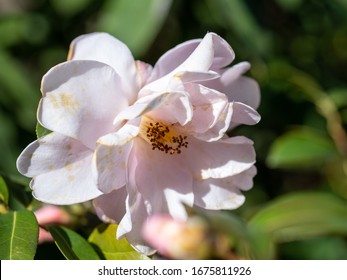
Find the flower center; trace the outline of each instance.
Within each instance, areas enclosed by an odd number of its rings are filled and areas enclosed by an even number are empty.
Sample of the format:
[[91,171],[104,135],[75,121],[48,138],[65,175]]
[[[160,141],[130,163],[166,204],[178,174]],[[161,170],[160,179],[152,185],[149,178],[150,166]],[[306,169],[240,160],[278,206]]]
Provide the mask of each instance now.
[[177,125],[173,124],[167,125],[160,121],[155,122],[151,119],[147,117],[142,117],[141,126],[140,125],[141,130],[140,134],[142,138],[148,142],[152,146],[152,150],[158,150],[172,155],[175,154],[180,154],[182,148],[187,148],[188,146],[187,136],[183,136],[178,132]]

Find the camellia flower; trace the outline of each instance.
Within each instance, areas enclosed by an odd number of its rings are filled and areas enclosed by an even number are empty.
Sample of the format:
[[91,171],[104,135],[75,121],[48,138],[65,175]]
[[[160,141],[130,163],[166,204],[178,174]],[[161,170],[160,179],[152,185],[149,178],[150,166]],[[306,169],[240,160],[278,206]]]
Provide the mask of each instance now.
[[140,61],[135,61],[126,45],[106,33],[93,33],[78,37],[72,42],[67,61],[54,67],[43,77],[41,89],[43,95],[37,113],[38,122],[52,132],[30,144],[17,159],[17,167],[20,173],[33,178],[30,184],[34,197],[41,201],[52,204],[72,204],[92,200],[97,214],[103,221],[118,223],[117,238],[127,237],[128,241],[138,250],[147,254],[152,252],[141,237],[141,228],[147,217],[157,213],[169,213],[173,218],[187,219],[184,205],[199,207],[212,210],[237,208],[246,200],[240,191],[252,188],[252,179],[256,173],[255,154],[252,141],[242,136],[228,137],[225,132],[230,128],[240,124],[255,124],[261,119],[255,110],[260,100],[259,88],[255,81],[241,75],[251,67],[246,61],[231,67],[226,67],[234,60],[234,52],[226,41],[214,33],[209,33],[202,39],[188,41],[170,50],[160,58],[154,67]]

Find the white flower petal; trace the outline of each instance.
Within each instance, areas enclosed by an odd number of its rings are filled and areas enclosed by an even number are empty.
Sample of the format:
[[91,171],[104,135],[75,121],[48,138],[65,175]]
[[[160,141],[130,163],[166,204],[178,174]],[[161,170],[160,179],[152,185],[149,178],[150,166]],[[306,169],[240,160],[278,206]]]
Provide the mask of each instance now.
[[142,88],[147,82],[148,84],[148,80],[152,72],[153,67],[149,64],[146,63],[142,61],[137,60],[136,63],[137,70],[138,74],[138,78],[140,79],[140,88]]
[[234,65],[222,71],[221,78],[221,82],[225,87],[229,84],[233,82],[250,69],[251,66],[249,62],[244,61]]
[[[133,105],[126,108],[115,118],[114,123],[119,123],[125,120],[132,120],[152,111],[151,115],[152,114],[162,119],[161,120],[173,123],[178,121],[182,124],[184,124],[191,120],[192,116],[192,109],[187,94],[183,92],[159,92],[148,95],[141,98]],[[171,111],[173,107],[176,111]]]
[[230,101],[236,101],[247,105],[255,109],[259,107],[260,101],[260,91],[258,83],[254,80],[248,77],[241,76],[229,83],[224,82],[224,88],[225,86],[224,92],[227,94]]
[[107,65],[96,61],[71,61],[59,65],[51,69],[43,78],[42,85],[43,98],[40,103],[38,111],[38,120],[46,128],[63,134],[79,140],[88,147],[94,148],[96,140],[101,136],[113,131],[113,120],[117,113],[128,104],[128,101],[120,89],[120,82],[119,77],[115,71]]
[[151,213],[170,213],[173,217],[182,219],[186,218],[186,213],[181,204],[192,206],[193,201],[192,184],[192,177],[190,173],[181,166],[179,161],[175,160],[175,157],[179,157],[179,155],[170,155],[156,150],[152,150],[150,145],[141,139],[136,139],[136,154],[138,162],[135,175],[138,189],[138,191],[142,194],[144,201],[147,201],[151,208]]
[[194,204],[205,209],[214,210],[224,210],[235,209],[241,206],[244,202],[245,198],[236,187],[232,185],[232,176],[224,179],[212,179],[212,178],[194,183],[194,189],[195,199]]
[[121,78],[121,81],[124,91],[127,95],[127,99],[132,103],[136,100],[138,89],[139,91],[139,84],[136,65],[133,57],[129,49],[125,44],[114,37],[106,33],[100,33],[96,32],[80,36],[73,40],[70,46],[70,51],[68,57],[71,60],[95,60],[110,65],[118,74]]
[[[214,126],[221,117],[228,103],[227,97],[223,94],[219,92],[201,85],[188,83],[184,86],[189,94],[190,98],[193,108],[193,117],[190,123],[186,126],[188,130],[192,130],[193,132],[198,134],[202,134],[206,132]],[[218,136],[220,131],[215,131]]]
[[245,201],[245,197],[241,194],[240,190],[246,191],[252,188],[253,184],[253,179],[256,174],[256,168],[253,166],[248,169],[236,175],[221,179],[216,179],[210,178],[206,180],[194,182],[194,204],[205,209],[216,210],[220,210],[235,209],[242,205]]
[[93,205],[95,209],[97,215],[103,222],[108,223],[114,223],[119,224],[126,212],[125,205],[126,198],[128,193],[125,187],[121,188],[113,191],[107,194],[104,194],[98,197],[93,200]]
[[233,123],[240,124],[252,125],[257,124],[260,120],[261,118],[257,111],[251,107],[242,103],[238,102],[234,102],[232,103],[233,111],[231,122]]
[[44,173],[51,172],[52,170],[64,168],[75,162],[77,162],[86,157],[92,154],[93,151],[84,146],[79,142],[69,137],[64,136],[58,133],[53,132],[31,143],[20,155],[17,160],[17,168],[20,173],[28,177],[36,176]]
[[222,138],[230,127],[233,110],[232,104],[229,103],[224,109],[215,123],[211,128],[203,133],[195,133],[194,136],[196,138],[203,141],[210,142],[216,141]]
[[94,155],[93,173],[99,189],[104,193],[108,193],[116,189],[123,187],[126,183],[126,172],[128,157],[132,147],[132,140],[138,135],[139,131],[138,127],[127,124],[115,133],[108,134],[98,139]]
[[177,74],[183,72],[207,72],[210,70],[218,70],[223,67],[231,63],[234,58],[234,53],[229,44],[223,39],[214,33],[207,33],[200,43],[189,56],[188,58],[168,74],[148,84],[140,91],[139,96],[143,96],[151,92],[158,92],[167,90],[167,87],[173,77]]
[[92,199],[102,194],[97,188],[92,177],[92,151],[75,140],[53,132],[44,137],[37,140],[28,146],[22,153],[17,161],[17,169],[24,175],[30,177],[34,177],[30,185],[33,190],[33,195],[39,200],[47,203],[56,204],[70,204],[82,202]]
[[148,114],[153,116],[154,120],[156,118],[169,124],[173,124],[177,122],[183,126],[192,120],[193,114],[193,109],[188,94],[185,92],[170,92],[166,97],[164,101],[155,109]]
[[237,136],[238,137],[224,138],[214,142],[207,142],[189,139],[188,149],[182,152],[182,164],[185,164],[190,170],[196,180],[204,180],[210,178],[224,178],[238,174],[250,168],[255,162],[255,152],[253,146],[253,142],[245,137]]
[[177,67],[174,71],[204,71],[219,69],[230,64],[234,59],[235,55],[232,49],[228,43],[218,35],[214,33],[207,33],[203,39],[197,47],[193,52],[181,65]]
[[141,235],[143,225],[148,217],[149,215],[148,210],[145,205],[142,195],[138,192],[135,173],[138,163],[136,156],[134,151],[132,150],[129,156],[128,176],[128,180],[126,188],[128,193],[127,198],[125,202],[126,206],[126,212],[124,216],[118,226],[117,233],[117,239],[122,239],[120,238],[126,237],[128,241],[135,249],[144,254],[148,255],[154,253],[154,250],[146,244]]
[[166,52],[166,53],[159,58],[153,69],[150,79],[152,81],[164,76],[169,73],[176,68],[188,58],[190,54],[194,51],[201,41],[201,39],[193,39],[195,40],[190,40],[180,44]]

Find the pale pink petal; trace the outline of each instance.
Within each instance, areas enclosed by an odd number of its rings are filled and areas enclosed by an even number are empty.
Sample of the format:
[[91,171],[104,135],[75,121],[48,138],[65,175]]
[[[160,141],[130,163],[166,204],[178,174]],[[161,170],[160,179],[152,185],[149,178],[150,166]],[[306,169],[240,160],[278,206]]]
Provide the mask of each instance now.
[[145,202],[143,198],[141,193],[138,192],[136,179],[136,175],[135,175],[138,164],[136,153],[133,149],[129,156],[128,177],[128,181],[126,187],[128,194],[125,202],[126,208],[126,212],[118,226],[117,233],[117,238],[120,239],[126,237],[128,241],[135,249],[144,254],[149,255],[154,253],[154,251],[143,239],[141,233],[142,228],[149,215],[148,211],[150,210],[145,206]]
[[169,73],[161,78],[154,81],[148,84],[140,91],[139,95],[142,96],[146,95],[148,90],[155,92],[162,91],[166,89],[169,83],[171,78],[176,74],[182,72],[207,72],[210,70],[218,70],[223,67],[231,63],[234,58],[234,53],[229,44],[223,39],[214,33],[207,33],[203,39],[200,43],[189,56],[187,59]]
[[215,210],[228,209],[235,209],[241,206],[245,202],[245,197],[241,194],[240,190],[249,190],[253,185],[253,178],[256,174],[256,168],[253,166],[248,169],[236,175],[221,179],[216,179],[210,178],[206,180],[194,182],[194,204],[205,209]]
[[193,39],[195,40],[190,40],[180,44],[166,52],[166,53],[159,58],[153,69],[150,79],[152,81],[159,78],[164,76],[169,73],[176,68],[188,58],[190,54],[194,51],[201,41],[201,39]]
[[[226,96],[219,92],[209,88],[207,88],[198,84],[194,84],[188,83],[185,87],[190,96],[190,100],[192,104],[193,108],[193,117],[191,121],[186,126],[187,130],[191,130],[195,133],[200,134],[204,133],[213,127],[222,116],[221,116],[225,109],[228,105],[228,101]],[[215,131],[218,136],[220,131]]]
[[125,207],[125,203],[127,195],[127,191],[125,187],[123,187],[106,194],[104,194],[98,197],[93,200],[93,205],[95,209],[97,215],[103,222],[108,223],[114,223],[119,224],[125,214],[126,210]]
[[230,127],[233,110],[232,104],[229,103],[224,109],[215,123],[210,129],[203,133],[195,133],[194,136],[196,138],[203,141],[210,142],[216,141],[222,138]]
[[153,151],[148,143],[141,139],[136,139],[136,156],[138,161],[138,165],[136,169],[136,179],[138,190],[142,195],[145,202],[150,208],[151,213],[162,213],[168,212],[174,217],[184,219],[186,218],[186,213],[182,203],[192,207],[193,200],[192,185],[192,175],[181,165],[180,161],[176,160],[181,155],[171,155],[155,150]]
[[139,87],[141,88],[147,83],[152,72],[153,67],[149,64],[146,63],[142,61],[137,60],[136,63],[137,70],[138,74],[138,77],[140,81]]
[[77,162],[86,157],[92,155],[93,151],[86,147],[79,142],[69,137],[67,137],[58,133],[53,132],[43,137],[38,139],[30,144],[20,155],[17,160],[17,168],[20,173],[28,177],[31,177],[46,173],[56,169],[60,169],[64,168],[69,169],[70,164]]
[[243,172],[232,177],[233,181],[233,184],[239,188],[241,190],[245,191],[250,190],[253,186],[253,179],[256,174],[257,174],[257,170],[255,166],[254,165],[250,167],[250,168]]
[[[113,123],[118,123],[124,120],[131,120],[139,117],[149,112],[153,111],[153,115],[154,115],[162,119],[161,120],[174,123],[178,121],[182,124],[184,124],[191,120],[192,116],[192,109],[187,94],[183,92],[159,92],[148,95],[141,98],[133,105],[128,107],[118,114]],[[172,108],[175,108],[175,111],[172,111]]]
[[249,106],[239,102],[234,102],[232,103],[233,111],[231,122],[233,123],[240,124],[252,125],[257,124],[260,120],[260,116],[256,110]]
[[245,62],[245,61],[234,65],[222,71],[221,78],[221,83],[225,86],[233,82],[250,69],[251,66],[249,62]]
[[129,103],[121,90],[119,77],[115,71],[107,65],[96,61],[71,61],[59,65],[51,69],[43,78],[42,85],[43,98],[40,103],[38,111],[38,120],[46,128],[63,134],[79,140],[88,147],[94,148],[96,140],[101,136],[113,131],[113,120],[117,113]]
[[174,71],[205,71],[219,69],[228,65],[234,60],[235,55],[232,49],[228,43],[221,37],[214,33],[207,33],[203,39],[197,47],[193,52],[181,65],[177,67]]
[[71,60],[95,60],[110,65],[117,73],[121,77],[121,81],[124,91],[130,103],[133,103],[136,99],[139,88],[140,81],[138,81],[136,64],[132,55],[129,49],[125,44],[114,37],[106,33],[97,33],[97,32],[80,36],[73,40],[70,46],[70,51],[68,57]]
[[193,114],[193,109],[188,94],[185,92],[170,92],[162,103],[156,109],[149,113],[154,119],[158,119],[165,122],[169,124],[173,124],[178,122],[181,126],[185,125],[192,120]]
[[17,169],[24,175],[30,177],[34,177],[30,184],[34,197],[41,201],[52,204],[72,204],[86,201],[95,198],[101,194],[94,183],[92,175],[92,160],[93,152],[89,149],[73,139],[53,132],[44,137],[37,140],[28,146],[19,157],[17,161]]
[[204,180],[210,178],[224,178],[238,174],[250,168],[255,162],[255,152],[253,146],[253,142],[245,137],[237,136],[238,137],[224,138],[214,142],[207,142],[189,139],[189,144],[187,149],[182,152],[182,164],[185,164],[191,171],[195,180]]
[[231,102],[236,101],[247,105],[255,109],[259,107],[260,101],[260,91],[258,83],[254,80],[248,77],[241,76],[229,83],[224,82],[224,91],[228,96],[228,97]]
[[126,183],[126,172],[128,157],[132,147],[132,140],[139,134],[139,128],[135,126],[127,124],[116,132],[104,136],[98,139],[94,155],[94,177],[99,189],[104,193],[108,193],[116,189],[123,187]]
[[201,181],[195,182],[194,187],[195,199],[194,204],[205,209],[214,210],[220,210],[235,209],[241,206],[244,202],[245,198],[236,187],[232,185],[232,177],[221,179],[208,179]]

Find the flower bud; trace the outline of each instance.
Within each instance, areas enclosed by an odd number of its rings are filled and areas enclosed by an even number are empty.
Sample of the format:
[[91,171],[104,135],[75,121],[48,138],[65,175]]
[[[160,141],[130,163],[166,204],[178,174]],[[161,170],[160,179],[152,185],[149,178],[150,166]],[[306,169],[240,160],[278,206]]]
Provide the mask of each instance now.
[[190,217],[186,222],[184,221],[175,219],[168,215],[164,214],[160,214],[149,217],[143,228],[143,233],[144,239],[162,255],[172,259],[206,259],[211,255],[212,245],[209,235],[208,227],[204,220],[199,217]]

